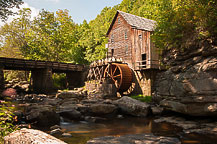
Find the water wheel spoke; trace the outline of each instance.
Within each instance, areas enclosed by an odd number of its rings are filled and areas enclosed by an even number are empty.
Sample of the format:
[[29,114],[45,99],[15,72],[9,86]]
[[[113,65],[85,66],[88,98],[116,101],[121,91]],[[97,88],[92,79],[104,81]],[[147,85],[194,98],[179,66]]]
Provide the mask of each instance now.
[[114,78],[121,77],[121,74],[118,74],[120,75],[113,76]]
[[109,72],[108,71],[107,74],[110,78],[111,76]]
[[115,73],[118,67],[116,66],[114,70],[112,75],[114,76]]
[[115,82],[116,87],[119,88],[120,85],[117,79]]

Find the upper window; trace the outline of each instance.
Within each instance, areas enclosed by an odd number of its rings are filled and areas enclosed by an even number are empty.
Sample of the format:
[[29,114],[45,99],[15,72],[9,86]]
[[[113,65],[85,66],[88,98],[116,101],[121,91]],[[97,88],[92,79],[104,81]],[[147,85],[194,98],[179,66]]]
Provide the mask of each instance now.
[[125,39],[127,39],[128,38],[127,31],[128,30],[125,30],[124,35]]
[[118,24],[122,23],[121,22],[119,17],[118,20]]
[[111,43],[114,43],[114,34],[112,34],[111,37]]
[[128,55],[128,45],[125,45],[125,54]]

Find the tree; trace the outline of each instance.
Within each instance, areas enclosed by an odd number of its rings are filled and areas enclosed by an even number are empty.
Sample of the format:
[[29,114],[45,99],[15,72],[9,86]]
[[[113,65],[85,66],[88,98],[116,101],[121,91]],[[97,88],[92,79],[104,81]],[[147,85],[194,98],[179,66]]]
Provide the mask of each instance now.
[[31,28],[26,35],[27,42],[27,46],[24,51],[25,52],[25,56],[30,59],[40,60],[59,61],[67,62],[68,61],[78,63],[80,63],[80,59],[81,53],[77,46],[78,36],[77,32],[78,26],[78,25],[74,23],[69,15],[67,10],[60,10],[56,12],[56,16],[53,12],[47,12],[49,11],[42,10],[39,14],[39,15],[33,22]]
[[25,48],[27,44],[26,38],[26,34],[27,34],[30,28],[31,24],[30,18],[31,16],[31,10],[28,8],[24,8],[24,9],[19,11],[19,18],[13,20],[11,23],[7,24],[6,24],[0,28],[0,38],[1,36],[0,43],[1,43],[0,47],[1,51],[0,56],[6,57],[19,58],[23,58],[21,57],[25,56]]
[[3,21],[7,20],[8,16],[12,15],[15,13],[13,12],[12,12],[11,8],[15,7],[19,8],[19,5],[23,3],[22,0],[0,0],[0,19],[4,20]]

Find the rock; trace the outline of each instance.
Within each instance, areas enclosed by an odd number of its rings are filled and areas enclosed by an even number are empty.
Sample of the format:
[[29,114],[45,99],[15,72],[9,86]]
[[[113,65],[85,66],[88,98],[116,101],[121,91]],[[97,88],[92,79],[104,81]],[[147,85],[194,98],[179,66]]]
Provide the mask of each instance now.
[[42,126],[51,126],[57,124],[59,124],[60,120],[59,114],[56,113],[51,105],[36,105],[38,104],[30,106],[27,108],[26,119],[29,121],[33,122],[37,122],[37,125]]
[[163,113],[164,109],[163,107],[156,106],[152,106],[151,109],[153,115],[161,115]]
[[71,120],[77,120],[81,119],[81,115],[82,116],[80,112],[74,109],[69,109],[65,110],[63,112],[63,110],[59,112],[60,116],[67,118]]
[[61,129],[62,128],[58,125],[53,125],[55,126],[51,126],[50,129],[51,130],[57,129]]
[[54,98],[53,99],[49,98],[45,98],[42,103],[46,105],[50,105],[55,106],[62,100]]
[[18,125],[19,130],[20,129],[25,128],[31,128],[31,125],[29,124],[22,124]]
[[186,114],[193,116],[216,116],[217,112],[217,103],[187,103],[188,104],[175,101],[169,100],[164,100],[160,102],[160,105],[166,108],[166,109],[181,113]]
[[79,93],[83,91],[85,89],[83,88],[77,88],[75,89],[77,94],[78,93]]
[[79,95],[77,94],[73,91],[68,91],[66,92],[62,92],[57,94],[56,97],[57,98],[63,99],[74,98],[79,98]]
[[85,121],[90,122],[94,122],[92,123],[105,121],[108,120],[106,118],[96,117],[88,116],[86,116],[84,117]]
[[17,95],[17,91],[16,90],[12,88],[7,88],[9,89],[4,90],[2,94],[3,97],[9,97],[13,98]]
[[65,137],[71,137],[73,136],[69,133],[63,133],[62,136]]
[[122,119],[124,118],[123,115],[117,115],[117,118]]
[[7,136],[4,137],[4,144],[29,144],[33,143],[42,144],[66,144],[66,143],[56,138],[41,131],[37,130],[22,128],[24,129],[18,130],[12,133]]
[[180,127],[184,130],[187,130],[197,128],[199,127],[199,123],[192,121],[185,120],[184,118],[176,117],[162,117],[159,119],[154,120],[155,123],[160,123],[165,122],[170,123],[178,127]]
[[89,107],[89,112],[93,114],[99,115],[103,115],[110,114],[116,112],[117,108],[118,107],[112,104],[91,104]]
[[51,130],[50,134],[53,135],[59,135],[63,133],[61,129],[60,128],[56,128],[58,129]]
[[135,116],[137,116],[146,117],[149,113],[150,109],[150,105],[146,103],[136,100],[126,96],[125,96],[120,99],[113,102],[125,113],[128,114]]
[[87,144],[181,144],[181,142],[176,138],[167,137],[161,136],[155,136],[151,134],[138,134],[134,135],[116,136],[107,136],[98,138],[94,138],[94,139],[88,141]]
[[93,104],[101,102],[101,99],[85,99],[87,100],[82,100],[81,103],[86,104]]
[[[186,52],[178,58],[169,60],[165,60],[176,65],[170,65],[170,68],[166,71],[159,72],[157,76],[154,84],[155,90],[155,97],[159,99],[158,101],[160,105],[167,109],[177,112],[193,116],[216,116],[217,112],[217,58],[212,53],[207,57],[203,57],[200,55],[195,57],[195,52]],[[206,50],[208,53],[211,48]]]

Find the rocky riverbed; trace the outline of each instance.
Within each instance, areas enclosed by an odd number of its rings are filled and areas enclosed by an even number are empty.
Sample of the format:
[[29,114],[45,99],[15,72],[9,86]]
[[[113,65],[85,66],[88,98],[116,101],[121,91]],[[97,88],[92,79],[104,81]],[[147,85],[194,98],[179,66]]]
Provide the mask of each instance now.
[[[88,92],[81,88],[70,91],[60,91],[57,93],[51,95],[39,94],[28,94],[26,89],[18,85],[14,87],[8,84],[8,88],[5,93],[12,94],[10,98],[17,106],[18,110],[14,112],[18,119],[18,124],[20,128],[30,128],[39,129],[68,143],[108,143],[114,142],[119,143],[148,143],[146,142],[165,143],[212,143],[217,140],[216,138],[217,132],[216,128],[217,120],[212,117],[207,118],[201,117],[194,117],[172,113],[153,103],[144,103],[126,96],[119,98],[115,97],[104,99],[96,98],[88,99]],[[19,91],[15,90],[19,87]]]

